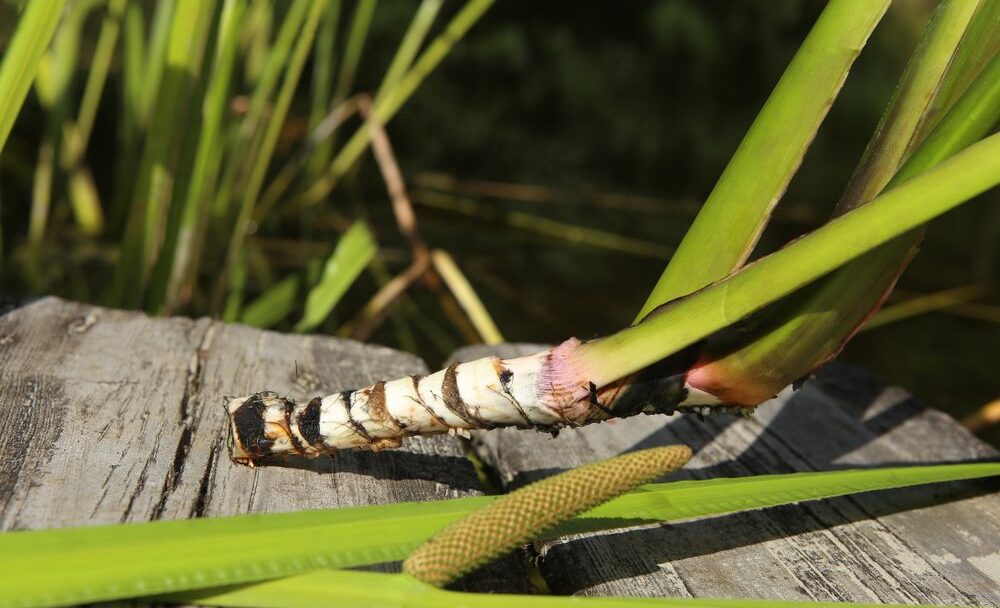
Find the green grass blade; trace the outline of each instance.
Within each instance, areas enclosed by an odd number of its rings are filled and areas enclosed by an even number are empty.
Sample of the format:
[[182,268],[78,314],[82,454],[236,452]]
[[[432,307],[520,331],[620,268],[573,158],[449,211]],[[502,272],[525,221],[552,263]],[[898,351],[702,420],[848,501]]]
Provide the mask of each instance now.
[[288,67],[280,91],[268,118],[266,126],[258,148],[254,152],[253,161],[243,192],[240,206],[227,251],[226,260],[217,285],[217,292],[227,284],[229,270],[241,253],[253,212],[279,137],[320,22],[325,4],[324,0],[313,0],[301,30],[297,34],[291,53]]
[[[244,191],[239,184],[251,170],[259,147],[260,125],[291,53],[297,37],[301,31],[310,4],[309,0],[295,0],[288,7],[274,43],[260,59],[256,56],[263,43],[261,30],[269,30],[272,5],[268,2],[258,2],[249,10],[241,34],[253,33],[250,53],[256,58],[246,58],[246,65],[260,61],[261,67],[251,69],[257,76],[247,112],[227,147],[226,165],[216,191],[212,207],[214,216],[219,220],[232,221],[229,204]],[[217,287],[211,308],[215,311],[222,296],[221,288]],[[222,277],[219,285],[226,284],[226,277]],[[232,265],[232,258],[226,263]]]
[[540,215],[517,210],[505,210],[494,205],[484,204],[476,200],[427,190],[414,190],[412,194],[413,202],[419,205],[440,209],[475,218],[494,225],[501,224],[523,231],[575,245],[620,252],[642,257],[661,259],[670,255],[672,248],[659,242],[645,240],[601,229],[556,220]]
[[873,200],[867,204],[835,219],[817,230],[794,241],[782,249],[747,266],[723,280],[661,308],[643,322],[603,339],[582,344],[576,354],[591,380],[600,387],[648,366],[740,320],[869,251],[919,226],[986,191],[1000,183],[1000,134],[995,134]]
[[[756,403],[767,398],[836,355],[885,299],[913,254],[924,230],[918,228],[881,246],[832,273],[807,290],[794,295],[765,312],[748,327],[715,336],[702,351],[702,362],[688,380],[698,387],[733,403]],[[942,3],[909,66],[865,157],[837,211],[858,207],[884,186],[888,175],[895,173],[888,186],[898,184],[929,168],[990,132],[1000,115],[1000,55],[982,72],[957,103],[941,118],[942,101],[935,92],[954,70],[981,67],[967,62],[956,68],[954,60],[970,42],[963,32],[992,16],[988,11],[968,12],[976,3]],[[918,130],[930,122],[938,125],[914,152],[910,152]],[[909,156],[901,170],[896,168],[905,156]]]
[[[121,115],[117,157],[115,161],[114,193],[108,221],[115,230],[119,230],[125,222],[131,195],[135,189],[135,175],[141,153],[142,111],[143,84],[146,59],[146,43],[142,9],[138,3],[130,2],[126,4],[122,30],[121,85]],[[157,10],[161,11],[170,6],[171,2],[157,3]]]
[[1000,475],[1000,462],[954,464],[831,471],[685,481],[650,485],[598,507],[562,526],[553,536],[599,529],[594,527],[604,518],[622,518],[640,521],[669,521],[726,514],[871,491]]
[[[289,7],[281,24],[276,41],[269,50],[260,72],[246,115],[227,149],[227,163],[215,192],[212,210],[217,220],[233,223],[222,268],[212,291],[210,309],[217,312],[228,297],[227,309],[230,316],[237,313],[229,304],[241,300],[242,294],[227,296],[227,290],[232,290],[235,284],[230,276],[241,253],[249,218],[259,192],[259,188],[273,152],[274,144],[268,145],[267,139],[276,142],[290,102],[283,104],[281,99],[275,101],[273,111],[262,131],[266,111],[272,103],[272,96],[284,72],[286,77],[278,98],[292,94],[302,71],[303,57],[308,55],[309,46],[302,54],[302,37],[307,36],[311,44],[315,31],[316,22],[310,17],[318,8],[313,0],[295,0]],[[240,200],[235,219],[230,214],[230,203]],[[278,120],[279,104],[286,106]]]
[[433,23],[442,5],[443,0],[423,0],[417,10],[397,50],[375,95],[375,99],[384,96],[385,92],[395,86],[411,66]]
[[[325,0],[313,0],[303,26],[296,38],[289,60],[289,64],[277,98],[271,110],[260,147],[257,151],[244,194],[243,205],[247,209],[246,218],[249,218],[260,191],[279,136],[297,87],[323,13]],[[245,227],[238,225],[238,230]]]
[[[139,131],[142,92],[144,59],[146,55],[145,44],[145,35],[142,10],[138,4],[130,3],[126,6],[123,28],[122,85],[125,139],[126,143],[133,140]],[[158,11],[171,6],[170,2],[158,3]]]
[[330,606],[405,606],[409,608],[437,608],[441,606],[460,606],[464,608],[572,608],[627,608],[647,606],[661,608],[884,608],[898,605],[837,602],[672,598],[609,597],[587,597],[478,593],[447,591],[423,583],[406,575],[359,571],[319,570],[302,575],[254,584],[168,596],[163,600],[214,606],[266,608],[326,608]]
[[[346,567],[400,559],[428,537],[456,519],[491,500],[485,497],[444,501],[219,518],[0,534],[0,564],[8,569],[0,580],[0,607],[30,607],[65,605],[155,594],[272,578],[322,567]],[[266,551],[246,551],[247,547],[267,547]],[[50,574],[57,569],[61,575],[55,579]]]
[[167,64],[166,59],[177,4],[177,0],[164,0],[156,3],[147,45],[141,46],[146,51],[140,61],[135,84],[138,104],[137,113],[139,127],[144,130],[149,126],[153,110],[156,105]]
[[88,17],[97,7],[99,0],[86,0],[72,3],[68,8],[52,40],[48,51],[44,53],[38,67],[36,81],[36,92],[41,105],[51,112],[63,104],[67,105],[72,81],[76,71],[83,28]]
[[[349,27],[342,60],[337,71],[336,85],[332,97],[324,110],[323,115],[340,105],[350,94],[354,84],[358,68],[371,25],[377,0],[359,0],[355,8]],[[312,152],[306,164],[306,173],[308,182],[320,175],[332,156],[335,142],[333,136],[317,146]]]
[[[67,192],[76,222],[82,234],[93,236],[100,234],[103,229],[104,220],[102,204],[92,177],[89,171],[81,167],[75,167],[67,177]],[[74,138],[79,137],[71,132],[67,137]],[[78,146],[80,141],[73,144]],[[69,125],[67,129],[73,129]]]
[[55,142],[57,136],[53,136],[50,125],[49,132],[49,137],[41,143],[33,176],[32,201],[28,229],[28,240],[33,252],[37,252],[43,239],[51,206],[51,195],[53,179],[55,168]]
[[[243,58],[243,78],[250,86],[255,86],[259,83],[268,58],[273,50],[271,36],[274,29],[275,18],[279,8],[289,9],[289,3],[285,2],[278,6],[271,0],[254,0],[248,10],[245,26],[241,36],[241,50]],[[287,18],[290,13],[285,12]]]
[[934,166],[989,133],[1000,117],[1000,54],[996,54],[990,64],[965,94],[941,120],[938,126],[909,158],[891,181],[890,186],[904,182]]
[[868,201],[885,188],[907,155],[921,142],[914,138],[922,122],[932,121],[938,112],[931,111],[934,100],[967,28],[983,1],[947,0],[938,6],[921,42],[910,61],[888,109],[883,115],[857,169],[852,177],[836,210],[843,213]]
[[222,318],[224,322],[233,323],[239,318],[242,309],[244,292],[249,273],[248,252],[241,250],[234,261],[228,279],[228,290],[222,311]]
[[[97,6],[96,0],[85,0],[68,6],[51,41],[50,47],[43,55],[39,63],[35,83],[35,89],[39,102],[46,111],[46,138],[41,142],[33,186],[32,203],[28,234],[30,256],[35,257],[39,252],[55,196],[61,196],[60,181],[63,176],[60,169],[66,169],[67,148],[72,149],[72,140],[67,147],[63,142],[74,130],[70,122],[70,102],[73,79],[78,58],[82,31],[87,18]],[[69,188],[70,202],[78,202],[82,200],[71,195],[80,193]],[[89,210],[75,206],[74,211],[86,215]],[[34,290],[44,289],[43,285],[35,282]],[[38,275],[33,269],[28,275]]]
[[[947,73],[940,84],[931,109],[936,115],[941,116],[948,112],[993,58],[1000,50],[1000,29],[996,25],[1000,20],[1000,3],[995,0],[980,1],[978,10],[968,27],[957,50],[952,57]],[[928,133],[936,126],[935,120],[924,120],[913,137],[914,141],[923,141]]]
[[257,131],[288,61],[305,22],[310,4],[309,0],[296,0],[289,7],[274,44],[267,54],[260,76],[250,100],[250,105],[241,130],[248,141]]
[[[257,515],[0,534],[0,607],[16,606],[24,608],[64,605],[175,592],[270,579],[325,567],[341,568],[402,559],[416,546],[452,522],[495,499],[485,496],[450,500]],[[652,484],[620,497],[573,520],[555,531],[551,536],[729,513],[869,491],[1000,475],[1000,463],[972,463],[777,475]]]
[[313,68],[311,84],[310,107],[308,127],[310,131],[321,121],[327,113],[330,103],[336,54],[336,37],[342,5],[341,0],[330,0],[327,4],[316,36],[315,49],[313,55]]
[[729,163],[638,315],[637,321],[663,303],[692,292],[731,273],[746,261],[764,228],[774,206],[783,194],[841,87],[852,64],[889,5],[888,1],[858,2],[851,0],[834,0],[828,4],[799,49]]
[[504,339],[494,320],[473,287],[450,254],[443,250],[436,250],[430,252],[432,265],[455,298],[485,344],[495,345],[503,343]]
[[53,0],[44,2],[32,2],[28,4],[17,25],[16,29],[0,65],[0,152],[2,150],[36,75],[41,59],[54,34],[66,0]]
[[188,99],[195,89],[202,63],[202,57],[215,5],[214,1],[181,0],[173,12],[162,71],[162,93],[157,95],[150,120],[149,130],[144,147],[123,244],[122,262],[115,269],[111,300],[125,306],[136,307],[140,304],[144,291],[162,247],[178,169],[178,156],[188,130],[183,127],[190,111],[197,111]]
[[163,256],[171,258],[169,275],[161,285],[152,307],[159,310],[161,301],[169,312],[176,310],[193,291],[208,224],[209,206],[212,196],[212,186],[219,171],[225,146],[223,128],[237,52],[238,36],[246,5],[245,0],[226,0],[221,13],[214,64],[201,108],[201,126],[197,150],[177,232],[171,235],[164,248]]
[[[418,88],[425,78],[435,69],[454,46],[482,16],[495,0],[469,0],[443,31],[426,49],[399,83],[374,104],[374,118],[381,124],[386,125]],[[370,129],[360,127],[338,153],[330,165],[314,184],[299,197],[298,202],[309,205],[317,203],[325,198],[344,174],[353,167],[370,142]]]
[[296,331],[302,332],[311,330],[320,325],[325,319],[375,255],[377,247],[374,238],[364,222],[356,222],[341,238],[326,264],[319,282],[311,289],[307,298],[303,317],[296,326]]
[[372,21],[377,0],[359,0],[354,12],[346,41],[343,59],[340,65],[332,105],[336,106],[341,101],[347,98],[353,87]]
[[[95,235],[102,232],[104,223],[104,210],[89,170],[83,163],[100,100],[103,93],[112,61],[126,5],[125,0],[109,0],[89,69],[75,125],[64,115],[62,166],[68,175],[68,195],[78,224],[84,234]],[[70,66],[76,66],[77,60],[75,52],[67,62]]]
[[76,121],[84,150],[89,141],[100,98],[104,88],[116,45],[126,4],[125,0],[110,0],[108,4],[107,13],[103,21],[92,60],[90,64],[88,75]]
[[882,326],[898,322],[929,313],[943,310],[971,302],[988,295],[992,292],[990,286],[983,283],[975,283],[940,291],[911,297],[905,300],[881,309],[873,318],[866,322],[861,331],[869,331]]
[[298,303],[299,288],[303,280],[297,275],[292,275],[276,283],[250,303],[245,306],[240,317],[240,322],[252,326],[262,328],[269,328],[277,324],[289,315]]

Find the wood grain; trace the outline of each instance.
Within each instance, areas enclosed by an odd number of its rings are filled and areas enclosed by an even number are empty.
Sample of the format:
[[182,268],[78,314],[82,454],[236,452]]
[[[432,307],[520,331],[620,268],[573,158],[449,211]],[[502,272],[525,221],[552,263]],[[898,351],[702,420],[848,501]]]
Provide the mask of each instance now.
[[[553,591],[564,594],[795,599],[1000,606],[1000,495],[996,481],[955,483],[887,491],[700,520],[565,538],[537,547],[542,572]],[[671,479],[719,477],[997,458],[997,452],[972,436],[946,415],[921,405],[900,389],[884,387],[862,372],[847,366],[829,366],[797,393],[789,391],[761,407],[754,418],[713,416],[701,423],[696,416],[642,416],[561,432],[557,438],[531,431],[505,430],[477,434],[477,445],[483,459],[493,467],[506,491],[563,469],[635,449],[675,443],[689,444],[697,453],[687,469]],[[462,348],[452,359],[462,361],[492,354],[508,357],[538,351],[538,345]]]
[[[483,490],[459,440],[449,437],[411,439],[399,450],[378,453],[344,452],[333,458],[292,461],[253,469],[232,464],[224,444],[223,396],[271,389],[298,399],[369,384],[380,379],[428,371],[417,357],[390,349],[331,338],[280,334],[203,319],[159,318],[45,298],[0,316],[0,493],[0,530],[29,529],[438,499],[480,494]],[[518,561],[464,581],[463,587],[521,591],[527,586]]]
[[[444,498],[481,493],[482,489],[460,441],[450,436],[410,440],[399,450],[376,453],[348,452],[331,459],[289,461],[251,470],[231,464],[224,443],[223,395],[271,389],[299,399],[427,370],[417,357],[384,348],[322,337],[284,335],[205,319],[159,318],[45,298],[0,316],[0,527],[5,530],[180,518]],[[588,595],[773,598],[1000,606],[1000,496],[996,482],[969,482],[878,493],[715,518],[572,537],[538,546],[539,568],[554,592]],[[680,477],[697,478],[997,458],[997,454],[942,413],[922,406],[900,389],[885,387],[857,369],[833,365],[799,392],[786,394],[762,407],[755,418],[639,417],[563,432],[556,439],[530,431],[505,430],[479,434],[477,448],[507,490],[563,469],[630,450],[681,442],[695,447],[696,457]],[[523,560],[509,557],[462,581],[459,588],[512,592],[529,590]],[[503,357],[536,350],[538,346],[506,345],[498,351]],[[487,354],[482,346],[455,353],[462,361]]]

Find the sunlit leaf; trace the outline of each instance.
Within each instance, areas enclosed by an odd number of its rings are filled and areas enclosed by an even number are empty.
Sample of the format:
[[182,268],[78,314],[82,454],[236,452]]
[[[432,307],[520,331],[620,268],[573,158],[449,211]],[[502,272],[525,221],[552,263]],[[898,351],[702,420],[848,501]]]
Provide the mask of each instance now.
[[663,608],[884,608],[895,605],[829,602],[674,598],[602,597],[468,593],[442,590],[422,583],[405,575],[355,571],[320,570],[302,575],[255,584],[233,587],[208,593],[202,592],[179,595],[168,599],[217,606],[267,608],[326,608],[332,605],[347,606],[405,606],[409,608],[436,608],[440,606],[460,606],[464,608],[556,608],[569,607],[592,608],[628,608],[645,606]]
[[[496,498],[485,496],[450,500],[257,515],[0,534],[0,606],[35,607],[65,605],[148,595],[153,595],[271,579],[325,567],[342,568],[403,559],[414,548],[448,524]],[[930,483],[1000,475],[1000,463],[976,463],[713,479],[649,485],[604,504],[556,529],[551,536],[722,514],[867,491]]]
[[304,316],[296,326],[296,331],[309,331],[323,322],[370,261],[376,252],[376,244],[371,233],[363,222],[357,222],[342,236],[333,253],[327,261],[318,284],[312,288],[306,300]]
[[784,73],[730,161],[637,317],[641,319],[659,305],[723,278],[746,261],[769,219],[771,211],[783,194],[846,78],[848,71],[889,5],[885,0],[860,3],[849,0],[834,0],[827,5]]
[[53,0],[44,2],[32,2],[28,4],[17,25],[16,29],[0,65],[0,151],[2,149],[34,79],[41,59],[56,29],[66,0]]

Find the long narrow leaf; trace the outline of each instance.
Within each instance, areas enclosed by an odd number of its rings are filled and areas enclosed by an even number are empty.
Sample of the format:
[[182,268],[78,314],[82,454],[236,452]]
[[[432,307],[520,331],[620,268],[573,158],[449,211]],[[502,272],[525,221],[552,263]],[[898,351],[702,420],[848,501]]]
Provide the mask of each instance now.
[[[335,45],[342,6],[341,0],[330,0],[327,4],[316,37],[313,64],[308,128],[311,133],[327,114],[331,105],[334,71],[337,57]],[[311,166],[309,174],[317,174],[329,159],[320,157],[318,150],[310,159]]]
[[[969,24],[958,47],[952,57],[945,77],[940,84],[932,105],[932,111],[938,115],[947,113],[991,60],[1000,50],[1000,29],[996,25],[1000,20],[1000,3],[995,0],[980,1],[976,15]],[[921,142],[935,125],[934,120],[925,120],[913,137],[914,141]]]
[[939,5],[921,42],[907,66],[906,71],[866,150],[863,158],[851,180],[837,209],[841,213],[867,202],[885,188],[907,155],[913,151],[920,142],[915,136],[922,123],[932,123],[944,113],[933,111],[934,100],[962,39],[978,9],[989,1],[973,0],[946,0]]
[[[470,0],[452,20],[441,34],[432,42],[398,84],[385,92],[385,96],[375,101],[373,116],[381,124],[386,125],[396,113],[419,87],[427,76],[432,73],[454,46],[482,16],[496,0]],[[302,204],[314,204],[326,197],[340,179],[357,161],[370,142],[370,129],[360,128],[350,138],[321,176],[300,198]]]
[[[212,211],[216,218],[230,221],[229,208],[235,193],[241,193],[240,182],[250,170],[259,146],[253,140],[258,136],[265,112],[272,101],[272,96],[305,20],[309,4],[309,0],[295,0],[289,4],[274,44],[268,47],[259,71],[246,115],[235,134],[229,139],[226,157],[227,163],[215,193]],[[258,2],[249,10],[241,34],[251,31],[258,35],[259,23],[254,23],[255,19],[262,19],[269,15],[273,8],[269,2]],[[212,308],[215,309],[222,295],[217,288]],[[251,47],[255,54],[260,48],[262,40],[255,40]],[[248,67],[252,62],[248,57],[247,62]]]
[[89,141],[98,106],[113,56],[125,8],[125,0],[109,0],[107,14],[103,20],[77,116],[77,124],[84,149]]
[[0,65],[0,151],[2,151],[7,138],[35,77],[40,61],[56,30],[66,0],[53,0],[44,2],[33,2],[29,3],[15,30],[13,37]]
[[487,344],[501,344],[504,339],[494,321],[476,292],[452,257],[446,252],[442,250],[433,250],[430,255],[434,267],[456,299],[483,340]]
[[208,222],[208,208],[214,181],[221,165],[224,146],[222,130],[232,76],[234,72],[239,29],[246,6],[245,0],[227,0],[223,7],[218,28],[216,53],[210,79],[201,108],[201,128],[191,176],[183,205],[179,226],[175,234],[168,235],[163,254],[164,260],[168,260],[169,274],[165,271],[152,305],[156,310],[163,301],[167,311],[173,311],[193,290]]
[[182,128],[191,107],[189,96],[194,87],[202,65],[202,57],[214,9],[214,1],[180,0],[173,14],[163,64],[162,94],[157,96],[151,110],[150,129],[144,146],[123,245],[122,263],[116,267],[111,299],[127,306],[137,306],[141,302],[144,287],[149,279],[162,246],[177,176],[179,151],[188,131]]
[[[372,23],[377,0],[358,0],[348,30],[342,60],[338,67],[336,86],[325,113],[341,105],[348,97],[354,85],[357,72]],[[307,178],[310,180],[321,174],[333,153],[335,142],[332,137],[316,146],[307,163]]]
[[175,11],[178,0],[166,0],[157,3],[154,11],[148,43],[141,46],[146,51],[141,58],[137,58],[138,78],[135,83],[137,87],[139,124],[145,129],[148,125],[157,102],[167,65],[167,57]]
[[[770,396],[838,354],[888,294],[914,254],[923,233],[922,226],[883,245],[830,274],[810,289],[794,295],[761,315],[752,325],[714,337],[702,350],[700,363],[688,379],[694,385],[733,403],[755,403]],[[973,12],[976,2],[948,2],[941,5],[908,68],[863,161],[836,210],[840,213],[865,203],[891,179],[888,187],[904,182],[988,134],[1000,115],[1000,56],[996,56],[962,96],[942,118],[944,103],[935,93],[949,73],[981,66],[967,62],[955,68],[952,61],[971,43],[963,32],[996,15],[984,10]],[[915,139],[918,128],[936,123],[934,130],[921,143]],[[996,53],[984,48],[984,54]]]
[[885,608],[898,605],[836,602],[671,598],[609,597],[582,597],[566,596],[474,593],[449,591],[427,585],[405,575],[355,571],[320,570],[302,575],[260,583],[204,592],[187,593],[160,599],[216,606],[258,608],[327,608],[331,606],[365,606],[421,608],[436,608],[443,606],[470,608],[629,608],[646,606],[661,608]]
[[764,228],[774,206],[783,194],[841,87],[852,64],[889,5],[887,1],[856,2],[852,0],[834,0],[828,4],[791,62],[717,183],[637,317],[641,319],[659,305],[723,278],[746,261]]
[[253,301],[244,307],[240,317],[240,322],[259,328],[268,328],[273,326],[289,315],[296,305],[300,287],[302,281],[299,275],[292,275],[274,284],[266,291]]
[[303,317],[296,326],[296,331],[309,331],[323,322],[347,290],[371,260],[377,250],[373,236],[363,222],[357,222],[342,236],[335,250],[328,260],[319,283],[311,290],[307,298]]
[[[324,567],[341,568],[403,559],[413,548],[457,519],[495,499],[485,496],[450,500],[219,518],[0,534],[0,608],[56,606],[176,592],[270,579]],[[763,476],[654,484],[620,497],[577,518],[553,532],[551,536],[729,513],[875,490],[1000,475],[1000,463],[973,463]]]
[[1000,183],[1000,134],[995,134],[855,210],[841,216],[780,250],[745,267],[727,278],[686,297],[666,305],[641,323],[603,339],[583,344],[577,351],[578,364],[584,366],[591,380],[599,387],[642,369],[738,321],[886,242],[919,226],[986,191]]
[[226,259],[216,289],[221,290],[227,283],[229,270],[241,254],[254,209],[269,166],[283,125],[316,33],[325,4],[324,0],[313,0],[308,12],[306,20],[295,41],[282,85],[264,130],[259,147],[255,152],[246,184],[244,188],[241,203],[227,251]]
[[390,64],[375,96],[376,100],[383,95],[385,91],[392,88],[406,72],[410,67],[420,48],[441,7],[443,0],[423,0],[417,10]]
[[[58,191],[57,178],[62,177],[55,165],[67,168],[65,159],[73,156],[73,150],[81,147],[72,145],[79,139],[73,136],[74,130],[70,122],[70,100],[72,93],[73,78],[78,60],[82,32],[88,16],[97,8],[96,0],[87,0],[69,5],[52,40],[50,47],[40,61],[35,82],[35,90],[39,101],[46,111],[46,139],[42,141],[35,173],[29,229],[29,240],[33,257],[37,254],[47,226],[49,214],[53,204],[53,193]],[[97,218],[87,204],[93,202],[74,196],[82,193],[78,179],[77,189],[69,188],[70,201],[81,205],[74,204],[74,211],[78,218],[83,218],[85,231],[93,234],[101,226],[86,222]],[[68,141],[68,145],[63,144],[65,134]]]
[[[0,153],[4,147],[11,130],[40,67],[41,61],[55,33],[66,0],[57,0],[52,2],[39,2],[29,3],[15,30],[13,37],[0,65]],[[36,243],[40,239],[48,212],[48,201],[54,152],[49,142],[44,142],[40,155],[40,164],[35,179],[35,193],[28,239]],[[0,230],[0,258],[2,258],[2,230]]]
[[354,85],[356,75],[366,43],[373,18],[377,0],[359,0],[356,7],[348,33],[343,57],[337,78],[337,83],[332,103],[334,107],[347,98]]

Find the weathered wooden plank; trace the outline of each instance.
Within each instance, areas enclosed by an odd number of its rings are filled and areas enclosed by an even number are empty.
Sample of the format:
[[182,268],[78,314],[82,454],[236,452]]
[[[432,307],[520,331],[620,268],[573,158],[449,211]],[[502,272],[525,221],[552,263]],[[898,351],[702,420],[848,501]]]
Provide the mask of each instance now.
[[[554,592],[599,595],[760,598],[983,605],[1000,605],[1000,499],[996,483],[972,482],[884,492],[695,521],[572,537],[539,546],[541,570]],[[693,446],[696,456],[679,478],[699,478],[995,458],[997,452],[974,438],[947,416],[918,404],[903,391],[882,386],[863,373],[844,366],[832,366],[796,393],[788,392],[761,407],[755,418],[711,417],[702,423],[692,416],[642,416],[563,432],[556,438],[530,431],[505,430],[479,434],[476,438],[481,455],[495,470],[507,490],[557,471],[630,450],[681,442]],[[468,360],[494,353],[505,357],[534,352],[540,347],[507,345],[499,348],[471,347],[455,353],[454,360]]]
[[3,529],[47,527],[149,519],[155,517],[183,428],[179,405],[183,401],[190,357],[210,323],[178,319],[162,320],[152,324],[142,315],[119,313],[47,298],[0,317],[0,445],[5,456],[0,465],[0,525]]
[[[459,440],[449,437],[412,439],[399,450],[377,453],[344,453],[328,458],[251,469],[231,463],[225,448],[223,396],[271,389],[297,399],[368,384],[379,379],[428,371],[418,357],[385,348],[330,338],[285,335],[207,320],[165,319],[46,298],[0,317],[0,476],[0,529],[19,529],[179,518],[448,498],[482,493],[480,484]],[[523,568],[512,562],[465,582],[467,587],[515,591],[524,589]]]

